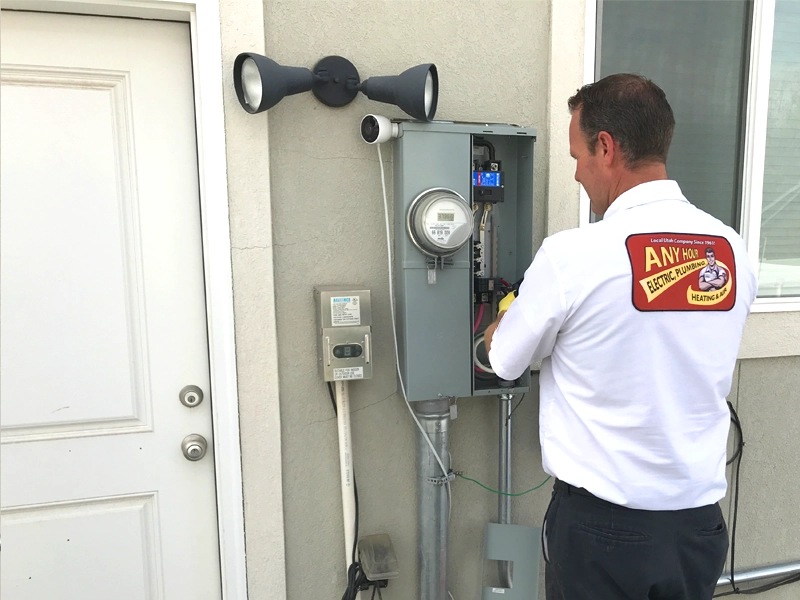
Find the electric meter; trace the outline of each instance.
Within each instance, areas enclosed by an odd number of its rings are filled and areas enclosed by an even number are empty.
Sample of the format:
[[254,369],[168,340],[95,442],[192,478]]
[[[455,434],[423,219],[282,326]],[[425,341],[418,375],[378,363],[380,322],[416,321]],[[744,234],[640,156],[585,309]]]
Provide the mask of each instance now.
[[434,188],[421,193],[412,203],[408,211],[407,226],[410,237],[419,250],[430,256],[439,257],[451,256],[471,239],[473,215],[470,206],[462,196],[453,190],[442,188]]

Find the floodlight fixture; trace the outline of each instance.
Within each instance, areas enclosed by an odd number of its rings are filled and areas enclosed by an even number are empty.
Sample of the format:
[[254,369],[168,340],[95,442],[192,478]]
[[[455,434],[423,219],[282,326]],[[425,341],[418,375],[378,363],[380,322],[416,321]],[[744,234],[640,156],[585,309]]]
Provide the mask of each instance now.
[[360,85],[360,90],[370,99],[395,105],[411,116],[422,121],[429,121],[434,118],[438,101],[438,73],[434,64],[422,64],[411,68],[396,76],[381,76],[369,78]]
[[240,53],[234,61],[234,86],[240,103],[247,112],[254,114],[267,110],[274,106],[286,96],[311,91],[319,101],[328,106],[339,107],[349,104],[361,91],[370,99],[395,105],[414,118],[427,122],[434,118],[438,99],[438,74],[434,64],[424,64],[413,67],[396,76],[384,76],[372,77],[361,83],[357,69],[349,60],[340,56],[328,56],[320,60],[312,70],[304,67],[283,66],[271,59],[255,53]]

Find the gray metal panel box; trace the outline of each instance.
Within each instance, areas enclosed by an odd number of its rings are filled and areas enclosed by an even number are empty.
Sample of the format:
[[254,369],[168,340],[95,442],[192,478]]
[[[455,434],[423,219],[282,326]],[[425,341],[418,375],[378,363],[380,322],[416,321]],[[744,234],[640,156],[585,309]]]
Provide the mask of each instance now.
[[[469,243],[452,256],[437,261],[421,252],[411,239],[408,232],[407,215],[412,202],[422,193],[433,188],[445,188],[455,191],[472,204],[473,180],[473,145],[476,138],[489,141],[504,167],[505,200],[495,205],[493,212],[494,226],[498,232],[495,247],[497,274],[512,282],[521,278],[532,260],[533,170],[535,130],[511,125],[490,125],[436,122],[432,123],[401,122],[394,148],[394,170],[395,268],[398,336],[400,366],[409,402],[446,397],[462,397],[503,393],[509,389],[499,387],[497,380],[476,380],[473,365],[473,326],[476,317],[473,293],[473,244]],[[515,392],[528,391],[530,382],[529,373],[525,373],[512,387]],[[483,321],[482,329],[493,317],[497,305],[493,302]],[[428,270],[435,267],[436,283],[429,283]]]

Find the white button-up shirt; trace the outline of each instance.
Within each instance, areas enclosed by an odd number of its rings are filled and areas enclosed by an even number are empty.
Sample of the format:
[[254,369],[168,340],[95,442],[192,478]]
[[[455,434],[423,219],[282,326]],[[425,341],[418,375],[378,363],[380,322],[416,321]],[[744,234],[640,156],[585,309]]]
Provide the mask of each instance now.
[[[541,358],[539,427],[544,469],[553,476],[616,504],[646,510],[676,510],[712,504],[724,496],[726,489],[725,467],[729,417],[726,401],[745,322],[757,290],[757,281],[742,238],[732,229],[688,202],[675,181],[647,181],[617,197],[600,222],[547,237],[527,272],[517,298],[496,330],[489,356],[493,370],[504,379],[513,380]],[[707,264],[704,248],[713,247],[717,261],[730,275],[722,289],[700,290],[699,274]]]

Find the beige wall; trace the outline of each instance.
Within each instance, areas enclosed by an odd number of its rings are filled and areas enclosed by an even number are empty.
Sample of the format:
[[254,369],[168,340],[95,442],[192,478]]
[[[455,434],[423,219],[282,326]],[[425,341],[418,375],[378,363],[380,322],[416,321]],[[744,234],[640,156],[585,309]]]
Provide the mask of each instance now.
[[[357,124],[368,111],[401,118],[399,109],[369,101],[362,95],[346,108],[328,109],[308,93],[287,98],[266,114],[251,117],[239,108],[228,73],[237,52],[260,51],[283,64],[311,67],[323,56],[336,53],[353,60],[362,76],[396,74],[420,62],[435,62],[440,74],[439,119],[515,123],[538,128],[535,192],[535,238],[578,224],[578,193],[568,152],[566,99],[582,83],[584,0],[523,0],[488,3],[458,0],[418,1],[377,1],[237,0],[222,3],[223,60],[226,68],[226,113],[249,588],[251,600],[339,598],[345,585],[336,424],[325,387],[317,374],[312,286],[353,283],[373,290],[375,379],[352,384],[352,424],[361,509],[361,534],[388,532],[398,553],[401,575],[383,595],[387,598],[414,598],[416,587],[414,426],[395,387],[379,167],[375,148],[361,143]],[[748,441],[741,502],[740,567],[798,558],[796,488],[790,474],[779,480],[773,464],[800,469],[797,450],[787,444],[798,435],[796,414],[799,359],[743,360],[732,396],[738,400]],[[483,525],[496,517],[497,497],[461,479],[453,484],[449,584],[456,600],[480,597]],[[490,485],[496,483],[498,410],[495,399],[460,399],[459,416],[450,429],[454,468]],[[536,393],[530,393],[514,415],[513,488],[526,489],[542,481]],[[752,357],[773,354],[761,331],[794,338],[772,315],[755,316],[746,341]],[[513,520],[539,526],[550,494],[547,487],[513,502]],[[757,495],[765,484],[775,495],[774,504],[765,505]],[[391,180],[391,148],[387,144],[383,157]],[[757,550],[775,536],[779,541],[766,554]],[[764,598],[789,598],[783,590]],[[475,29],[481,15],[489,25]]]
[[233,86],[232,67],[236,55],[243,51],[265,52],[264,10],[262,0],[237,0],[233,2],[221,2],[220,9],[228,182],[236,338],[237,366],[246,538],[248,589],[252,598],[284,599],[286,587],[282,471],[277,339],[275,313],[275,289],[273,277],[273,234],[270,198],[270,156],[268,140],[268,118],[266,114],[250,115],[240,108]]
[[[800,503],[796,502],[800,494],[800,448],[797,443],[800,438],[800,356],[743,360],[739,362],[729,400],[733,403],[741,419],[745,443],[740,475],[741,480],[739,501],[736,552],[736,572],[752,567],[800,561]],[[757,596],[766,600],[795,600],[800,594],[800,583],[795,583]],[[728,506],[728,522],[730,527],[733,507],[731,489],[724,503]],[[732,470],[729,466],[728,483],[732,483]],[[726,573],[731,568],[727,562]]]

